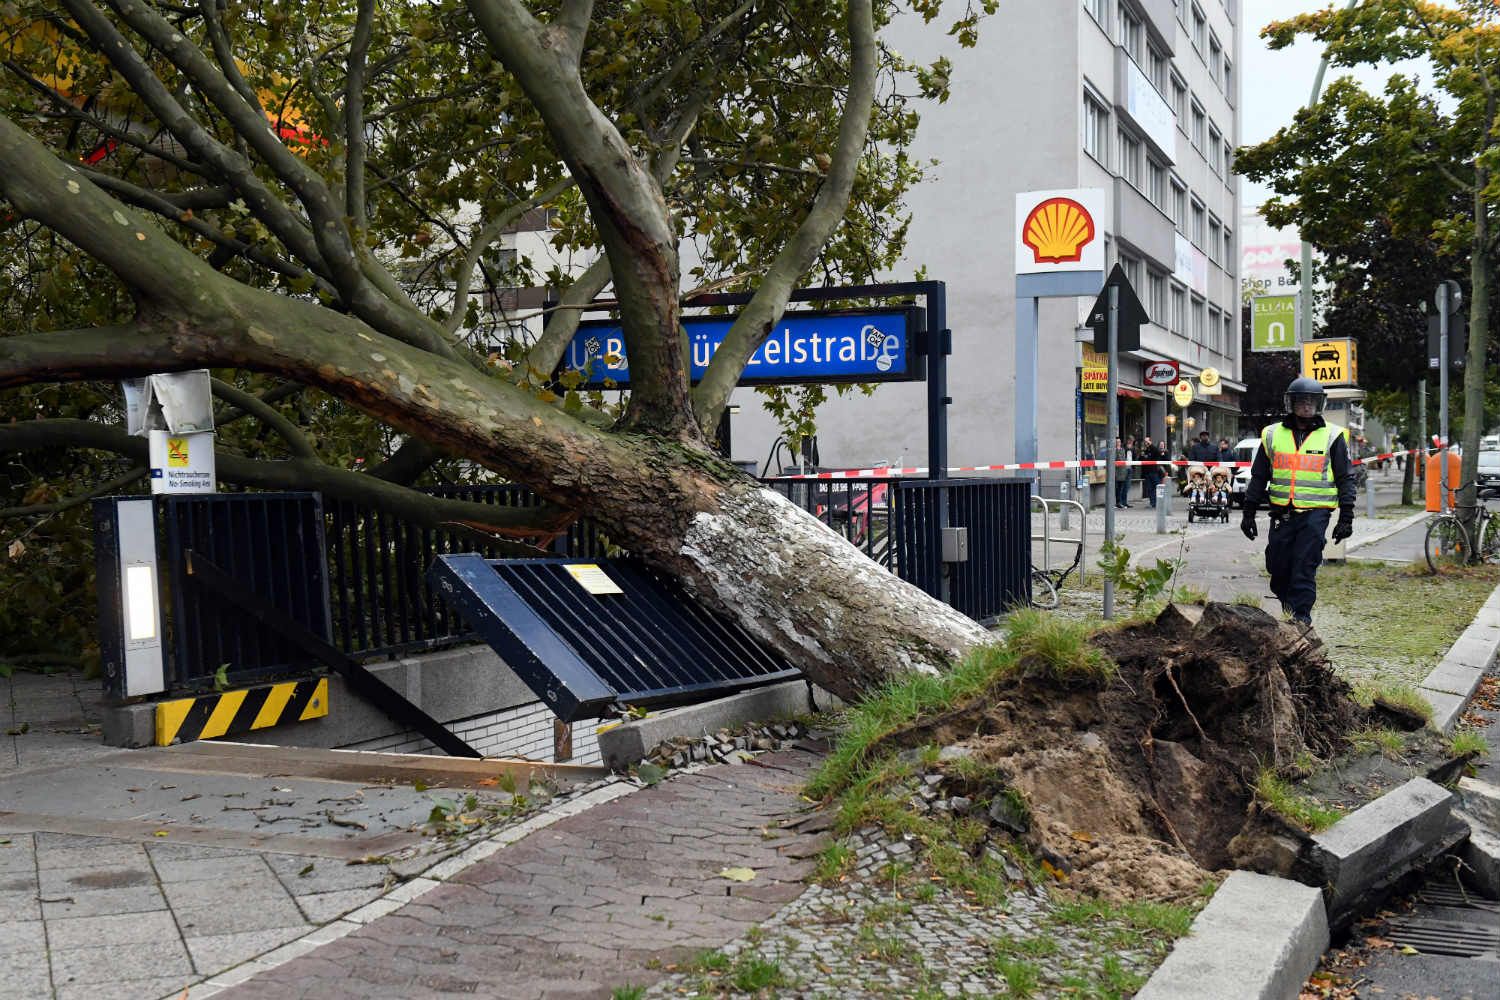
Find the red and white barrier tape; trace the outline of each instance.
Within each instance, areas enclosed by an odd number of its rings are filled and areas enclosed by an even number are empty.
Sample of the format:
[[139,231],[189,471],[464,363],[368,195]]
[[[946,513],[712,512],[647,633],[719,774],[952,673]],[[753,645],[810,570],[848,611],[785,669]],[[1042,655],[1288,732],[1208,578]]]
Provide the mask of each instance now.
[[[843,470],[787,475],[771,477],[780,480],[821,480],[888,477],[893,478],[928,474],[927,467],[879,467],[874,468]],[[949,474],[1000,471],[1104,468],[1108,463],[1103,460],[1062,460],[1058,461],[950,467],[945,471]],[[1152,466],[1199,466],[1208,469],[1251,468],[1254,462],[1242,461],[1227,462],[1179,459],[1167,460],[1118,460],[1113,463],[1117,467]],[[1357,465],[1390,459],[1400,455],[1421,453],[1422,449],[1412,449],[1407,451],[1386,453],[1352,460],[1352,464]]]

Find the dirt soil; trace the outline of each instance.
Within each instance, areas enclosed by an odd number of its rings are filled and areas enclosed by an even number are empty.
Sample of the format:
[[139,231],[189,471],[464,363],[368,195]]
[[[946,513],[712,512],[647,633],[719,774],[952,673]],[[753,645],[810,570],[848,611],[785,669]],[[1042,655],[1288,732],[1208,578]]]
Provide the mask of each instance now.
[[1233,865],[1228,843],[1246,825],[1252,786],[1263,767],[1294,776],[1310,756],[1326,760],[1343,748],[1345,734],[1366,724],[1366,711],[1351,699],[1349,686],[1333,673],[1317,635],[1282,623],[1255,607],[1212,603],[1203,608],[1171,606],[1152,623],[1099,633],[1092,641],[1119,665],[1119,675],[1106,686],[1059,687],[1060,681],[1035,676],[1007,682],[985,696],[898,734],[893,741],[901,746],[960,745],[1001,773],[1009,786],[1023,793],[1031,812],[1027,844],[1066,875],[1073,888],[1110,899],[1186,899],[1198,891],[1211,873]]

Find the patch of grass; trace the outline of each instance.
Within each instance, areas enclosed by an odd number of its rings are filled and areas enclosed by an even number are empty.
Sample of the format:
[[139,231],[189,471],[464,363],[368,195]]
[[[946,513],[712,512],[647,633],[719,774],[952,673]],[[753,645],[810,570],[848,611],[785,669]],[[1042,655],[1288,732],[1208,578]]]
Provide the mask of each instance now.
[[919,902],[924,903],[930,903],[936,900],[939,891],[938,886],[930,882],[919,884],[912,892],[912,896]]
[[1346,679],[1372,678],[1381,681],[1420,682],[1474,619],[1476,613],[1500,580],[1500,566],[1465,567],[1452,574],[1429,576],[1423,563],[1421,575],[1409,575],[1405,567],[1356,560],[1343,564],[1325,564],[1318,573],[1318,632],[1331,649],[1337,649],[1336,667]]
[[1406,710],[1430,722],[1432,715],[1432,705],[1413,685],[1391,682],[1377,683],[1367,682],[1355,686],[1353,693],[1354,700],[1363,707],[1370,708],[1377,698],[1389,704]]
[[865,957],[889,963],[907,963],[916,957],[914,946],[898,936],[880,933],[874,924],[864,923],[855,936],[861,952]]
[[705,972],[725,972],[731,967],[732,961],[730,957],[718,951],[705,951],[697,956],[687,967],[688,971]]
[[611,1000],[639,1000],[645,995],[646,986],[627,985],[622,987],[618,987],[613,990],[611,996]]
[[1275,775],[1273,771],[1267,769],[1260,772],[1255,785],[1255,796],[1266,806],[1285,818],[1315,833],[1327,829],[1345,814],[1342,810],[1324,805],[1309,797],[1298,794],[1289,784]]
[[1026,609],[1013,613],[1007,623],[1008,636],[1007,647],[1016,658],[1018,667],[1026,676],[1041,677],[1067,683],[1105,684],[1115,676],[1118,667],[1102,652],[1087,641],[1093,630],[1087,623],[1064,620],[1033,609]]
[[1472,755],[1487,755],[1489,751],[1487,742],[1482,732],[1468,727],[1461,727],[1454,732],[1450,738],[1448,748],[1450,756],[1457,757]]
[[1041,981],[1040,969],[1037,964],[1028,960],[1004,955],[994,955],[991,960],[992,969],[1006,982],[1008,996],[1029,997],[1034,996]]
[[911,904],[899,901],[888,901],[871,906],[864,914],[864,922],[868,925],[876,925],[894,920],[900,916],[910,915],[912,911]]
[[742,952],[736,958],[729,975],[729,980],[733,987],[741,992],[754,993],[763,990],[786,985],[787,978],[779,963],[753,952]]
[[1262,600],[1260,596],[1256,594],[1248,592],[1243,592],[1235,595],[1232,599],[1231,603],[1235,605],[1258,608],[1262,608]]
[[1056,954],[1060,947],[1054,936],[1043,931],[1025,937],[1003,936],[990,943],[991,954],[1006,956],[1020,956],[1032,958],[1045,958]]
[[1350,744],[1356,752],[1363,754],[1378,752],[1391,756],[1398,756],[1404,751],[1406,744],[1406,735],[1395,729],[1367,727],[1350,733],[1348,737]]
[[1209,602],[1209,595],[1206,589],[1194,585],[1184,584],[1177,587],[1171,592],[1170,601],[1174,603],[1204,606]]
[[1104,958],[1101,968],[1101,975],[1107,990],[1122,995],[1133,994],[1143,985],[1147,977],[1126,969],[1117,955],[1111,955]]
[[852,849],[841,843],[835,842],[830,844],[818,854],[813,879],[822,884],[836,883],[849,870],[856,855]]

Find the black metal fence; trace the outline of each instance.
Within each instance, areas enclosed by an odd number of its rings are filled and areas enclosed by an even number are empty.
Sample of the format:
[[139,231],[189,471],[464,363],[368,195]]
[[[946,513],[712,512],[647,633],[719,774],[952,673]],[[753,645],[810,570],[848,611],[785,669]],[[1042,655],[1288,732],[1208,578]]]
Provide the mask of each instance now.
[[163,604],[172,608],[169,624],[171,638],[166,681],[171,691],[205,688],[222,665],[238,682],[251,682],[295,670],[306,660],[300,649],[195,581],[189,572],[187,554],[212,563],[316,635],[329,635],[328,590],[323,558],[324,522],[319,496],[314,493],[249,493],[233,494],[162,496],[156,501],[164,545],[162,568]]
[[[497,546],[477,544],[472,535],[419,527],[391,514],[341,500],[328,501],[327,545],[334,644],[353,657],[366,658],[409,654],[452,644],[472,637],[467,625],[429,588],[426,569],[437,554],[478,551],[489,559],[503,555]],[[502,485],[440,487],[424,491],[433,496],[523,509],[540,505],[540,500],[524,486]],[[590,559],[605,555],[605,544],[592,523],[581,519],[553,544],[556,554]]]
[[[990,622],[1012,607],[1030,600],[1030,482],[1023,480],[997,479],[928,480],[869,477],[844,479],[769,480],[765,483],[814,515],[891,572],[981,622]],[[943,562],[940,509],[947,503],[946,525],[968,529],[968,558],[960,562]]]

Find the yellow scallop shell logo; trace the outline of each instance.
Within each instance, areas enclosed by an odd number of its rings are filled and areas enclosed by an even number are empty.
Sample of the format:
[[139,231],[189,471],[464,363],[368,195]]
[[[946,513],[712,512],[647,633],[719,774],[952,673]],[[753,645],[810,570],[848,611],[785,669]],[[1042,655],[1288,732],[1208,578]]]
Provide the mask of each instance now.
[[1077,201],[1064,197],[1054,197],[1041,202],[1028,215],[1022,230],[1022,242],[1033,251],[1035,263],[1062,263],[1079,261],[1084,247],[1094,239],[1096,233],[1094,221],[1088,211]]

